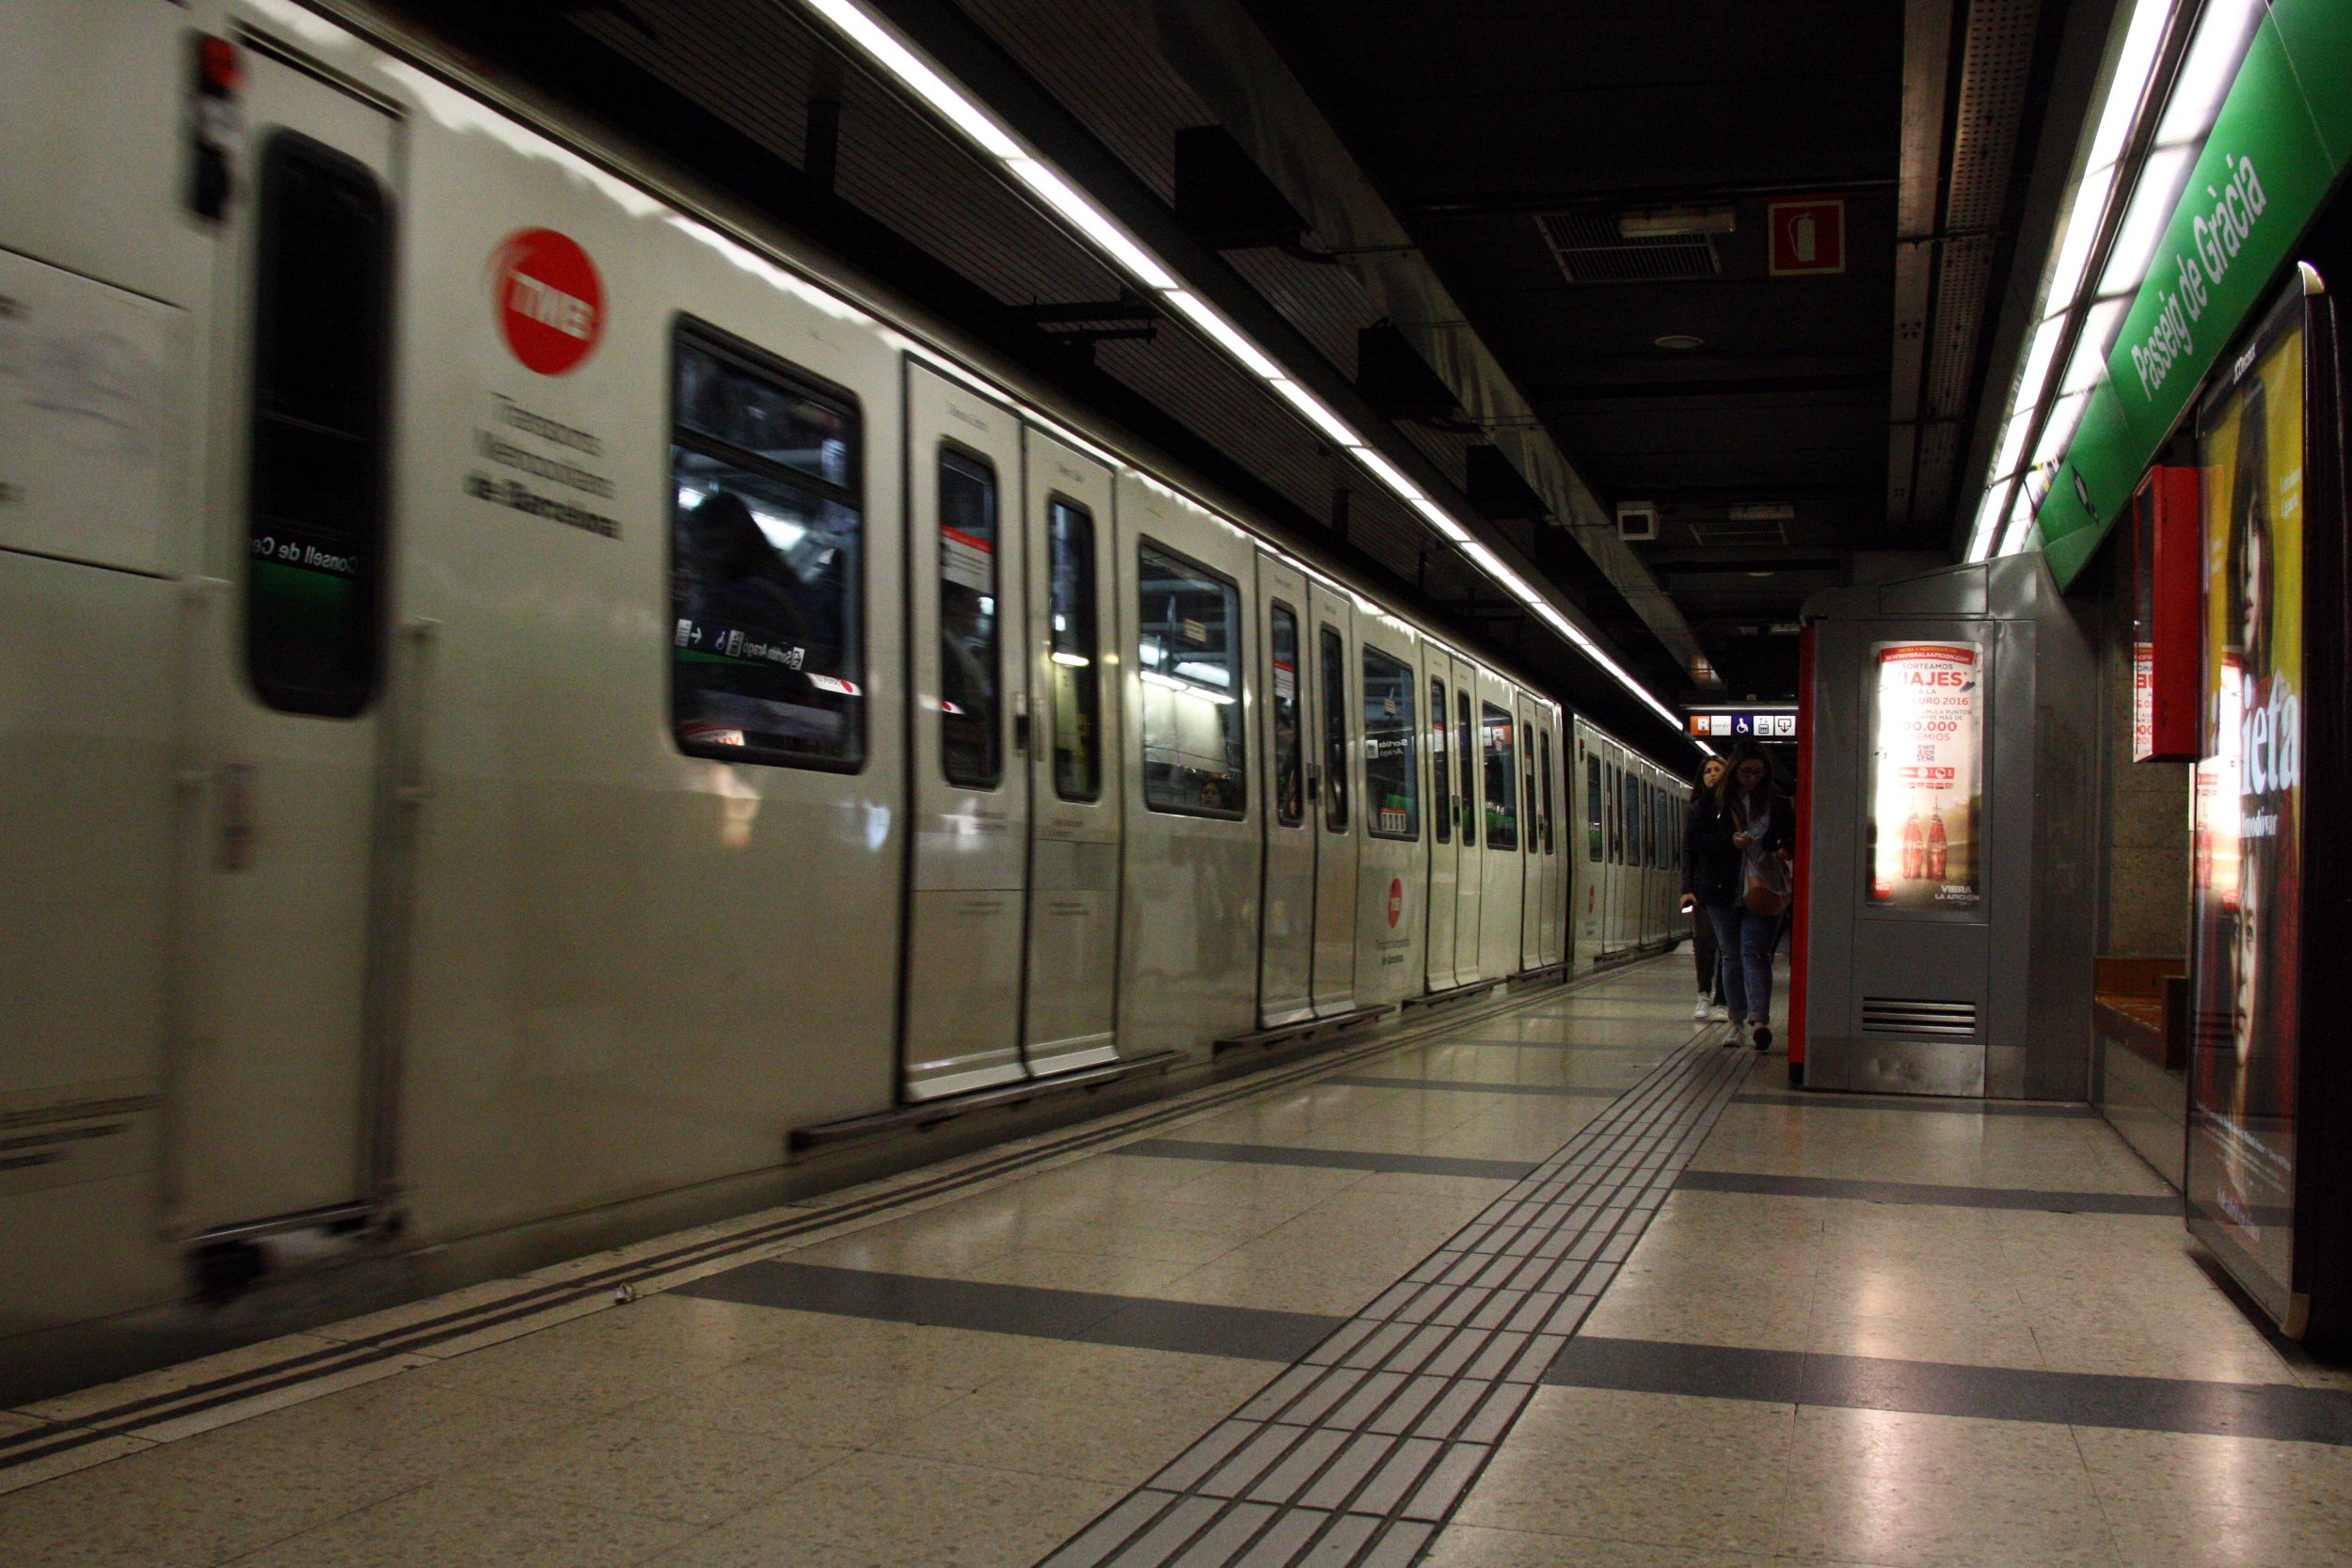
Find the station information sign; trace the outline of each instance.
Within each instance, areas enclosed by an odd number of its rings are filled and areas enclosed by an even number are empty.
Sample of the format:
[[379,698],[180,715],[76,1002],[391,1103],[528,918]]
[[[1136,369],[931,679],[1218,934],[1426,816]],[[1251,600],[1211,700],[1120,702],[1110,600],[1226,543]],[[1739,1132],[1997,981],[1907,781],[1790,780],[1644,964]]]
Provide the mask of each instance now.
[[1761,740],[1796,738],[1796,716],[1794,712],[1716,711],[1692,713],[1688,716],[1688,734],[1696,739],[1721,739],[1755,738]]
[[1984,686],[1981,651],[1970,643],[1882,642],[1873,647],[1876,691],[1872,709],[1868,896],[1874,906],[1909,911],[1975,906],[1979,896],[1979,829],[1982,768],[1981,732]]

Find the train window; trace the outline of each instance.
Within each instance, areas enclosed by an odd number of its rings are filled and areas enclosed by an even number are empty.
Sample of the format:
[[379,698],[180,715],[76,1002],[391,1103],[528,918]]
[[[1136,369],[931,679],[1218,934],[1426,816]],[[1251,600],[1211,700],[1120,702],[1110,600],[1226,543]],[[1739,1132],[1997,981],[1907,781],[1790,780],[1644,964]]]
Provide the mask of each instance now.
[[1518,727],[1521,796],[1521,819],[1528,828],[1528,848],[1531,853],[1540,852],[1540,819],[1535,795],[1534,729],[1533,725],[1522,721]]
[[1541,825],[1542,853],[1549,858],[1555,853],[1552,788],[1552,737],[1548,730],[1539,730],[1540,786],[1539,820]]
[[247,675],[261,701],[280,711],[341,718],[358,715],[373,694],[380,664],[380,590],[384,531],[389,291],[389,220],[381,187],[364,165],[305,136],[281,129],[267,138],[259,177],[244,649]]
[[993,466],[976,455],[944,444],[939,452],[936,479],[938,484],[941,762],[946,782],[968,788],[993,789],[1002,784],[1001,655],[998,613],[997,488]]
[[1430,730],[1432,802],[1431,824],[1436,843],[1450,844],[1453,834],[1453,814],[1451,759],[1448,744],[1449,706],[1446,689],[1442,681],[1433,677],[1429,684],[1431,724]]
[[1095,522],[1088,509],[1057,497],[1048,504],[1049,587],[1049,668],[1055,788],[1064,800],[1089,801],[1100,799],[1102,785],[1100,664]]
[[818,388],[790,368],[697,324],[681,321],[674,348],[671,705],[674,738],[689,755],[852,771],[864,762],[862,513],[856,489],[858,415],[849,396]]
[[1368,646],[1362,649],[1364,755],[1370,832],[1375,837],[1412,840],[1419,838],[1417,735],[1413,671],[1406,665]]
[[1296,826],[1304,821],[1304,783],[1302,696],[1299,685],[1300,634],[1296,610],[1278,600],[1271,607],[1272,711],[1274,729],[1275,803],[1278,820],[1282,826]]
[[1602,765],[1598,756],[1588,752],[1585,758],[1586,819],[1588,842],[1588,860],[1596,863],[1602,862],[1604,851],[1604,793],[1602,778]]
[[1323,757],[1324,815],[1327,831],[1343,832],[1349,823],[1348,782],[1350,773],[1346,739],[1343,643],[1339,632],[1326,625],[1319,632],[1320,683],[1324,734]]
[[1478,752],[1474,733],[1470,694],[1466,689],[1457,689],[1455,746],[1458,767],[1462,847],[1474,849],[1479,845],[1478,823],[1480,787]]
[[1609,859],[1612,864],[1625,864],[1623,835],[1624,776],[1621,769],[1613,763],[1608,769],[1610,810],[1609,828]]
[[1517,774],[1512,719],[1505,711],[1490,704],[1481,704],[1484,733],[1486,841],[1491,849],[1514,850],[1518,847],[1518,825],[1516,806]]
[[1233,582],[1146,539],[1138,545],[1138,669],[1141,685],[1141,737],[1145,800],[1152,810],[1239,819],[1246,811],[1247,768],[1240,686],[1239,594]]

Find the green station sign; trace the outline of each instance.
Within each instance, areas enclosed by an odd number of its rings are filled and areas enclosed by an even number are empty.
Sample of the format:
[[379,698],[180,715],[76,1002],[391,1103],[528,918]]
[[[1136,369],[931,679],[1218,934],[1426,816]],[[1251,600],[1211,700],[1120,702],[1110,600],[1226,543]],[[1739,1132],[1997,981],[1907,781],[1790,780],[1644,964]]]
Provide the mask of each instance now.
[[2216,360],[2258,307],[2352,153],[2352,7],[2344,0],[2273,0],[2257,30],[2114,343],[2109,359],[2036,517],[2048,562],[2059,585],[2071,584],[2124,508],[2143,471]]

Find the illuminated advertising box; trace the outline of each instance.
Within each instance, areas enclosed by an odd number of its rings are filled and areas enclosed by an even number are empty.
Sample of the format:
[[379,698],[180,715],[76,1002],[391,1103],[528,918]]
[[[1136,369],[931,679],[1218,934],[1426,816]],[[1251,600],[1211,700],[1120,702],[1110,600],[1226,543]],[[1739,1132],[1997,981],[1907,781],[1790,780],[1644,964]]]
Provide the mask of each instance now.
[[1984,684],[1981,651],[1972,643],[1902,641],[1873,644],[1875,695],[1870,715],[1871,780],[1867,895],[1871,906],[1899,910],[1972,908],[1981,894],[1979,858]]

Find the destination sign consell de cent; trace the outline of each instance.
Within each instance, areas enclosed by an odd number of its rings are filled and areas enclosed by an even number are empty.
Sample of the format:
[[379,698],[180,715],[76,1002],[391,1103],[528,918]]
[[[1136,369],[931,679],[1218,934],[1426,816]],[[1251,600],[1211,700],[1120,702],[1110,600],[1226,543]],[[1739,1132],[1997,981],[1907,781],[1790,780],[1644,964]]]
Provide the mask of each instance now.
[[1793,712],[1715,711],[1692,713],[1688,717],[1688,734],[1694,738],[1708,739],[1723,738],[1795,739],[1797,714]]

